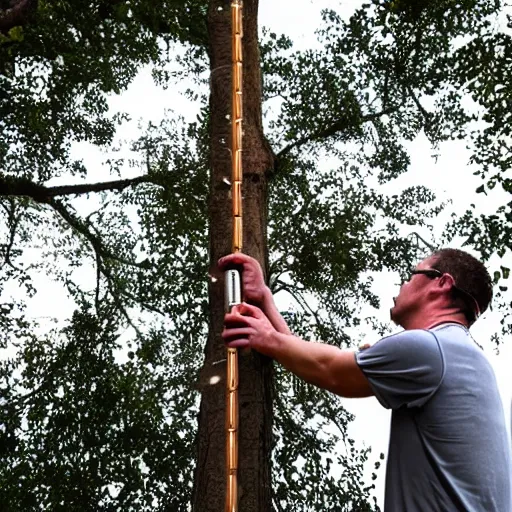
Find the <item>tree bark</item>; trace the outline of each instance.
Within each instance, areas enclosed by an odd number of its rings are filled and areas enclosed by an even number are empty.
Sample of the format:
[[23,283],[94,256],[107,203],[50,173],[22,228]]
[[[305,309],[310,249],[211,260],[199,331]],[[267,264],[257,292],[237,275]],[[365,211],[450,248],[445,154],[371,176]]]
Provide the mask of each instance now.
[[[218,258],[230,252],[232,239],[231,196],[223,179],[231,177],[231,154],[229,150],[231,105],[231,17],[229,0],[210,0],[208,20],[210,46],[211,88],[210,164],[211,168],[209,213],[210,223],[210,258],[213,275]],[[224,313],[224,287],[221,279],[209,285],[210,313],[210,330],[205,351],[205,361],[200,380],[202,396],[199,418],[198,454],[193,497],[193,510],[197,512],[223,512],[225,499],[225,400],[226,352],[221,336]],[[273,166],[273,155],[263,135],[261,100],[261,77],[257,26],[258,0],[244,0],[243,78],[243,93],[244,112],[243,163],[244,170],[243,195],[244,252],[258,259],[267,273],[267,173]],[[239,390],[240,412],[239,443],[239,510],[245,512],[271,512],[272,381],[272,362],[254,352],[241,352],[239,356],[240,380]]]
[[9,3],[9,7],[5,9],[0,9],[0,32],[7,33],[13,27],[25,25],[32,14],[33,14],[37,7],[37,0],[11,0]]

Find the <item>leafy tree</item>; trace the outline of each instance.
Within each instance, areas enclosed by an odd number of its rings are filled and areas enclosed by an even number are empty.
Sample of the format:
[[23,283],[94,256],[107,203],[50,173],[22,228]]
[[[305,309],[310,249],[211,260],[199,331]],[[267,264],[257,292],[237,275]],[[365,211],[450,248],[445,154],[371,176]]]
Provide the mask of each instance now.
[[[229,172],[230,14],[227,0],[8,1],[0,2],[0,188],[2,217],[2,361],[0,367],[0,501],[11,510],[185,510],[220,511],[224,500],[224,348],[220,339],[223,317],[223,289],[215,268],[216,259],[230,251]],[[258,0],[246,0],[244,24],[244,206],[246,251],[261,260],[273,292],[287,294],[296,303],[285,314],[296,333],[346,347],[363,321],[362,307],[380,305],[372,289],[374,271],[403,271],[426,249],[419,235],[445,207],[422,185],[388,193],[390,183],[408,170],[410,159],[404,145],[423,132],[434,147],[453,139],[466,139],[484,181],[481,193],[499,185],[508,193],[510,69],[506,10],[495,0],[409,2],[376,0],[361,6],[347,22],[335,11],[324,11],[316,48],[297,52],[289,38],[257,29]],[[240,446],[241,510],[376,510],[362,470],[370,455],[347,438],[348,415],[337,398],[300,383],[256,353],[241,353],[241,425]],[[159,126],[151,125],[130,147],[132,158],[127,162],[116,150],[116,131],[128,116],[109,112],[108,96],[122,92],[144,66],[149,66],[157,82],[166,87],[185,77],[194,80],[186,95],[197,104],[198,119],[191,124],[170,114]],[[440,242],[461,235],[486,257],[509,250],[509,204],[490,216],[454,218]],[[39,325],[25,314],[26,301],[37,292],[33,279],[38,272],[45,272],[65,287],[76,308],[64,327]],[[90,181],[94,171],[72,154],[75,143],[86,143],[105,149],[107,176],[99,182]],[[504,266],[496,279],[509,275]]]

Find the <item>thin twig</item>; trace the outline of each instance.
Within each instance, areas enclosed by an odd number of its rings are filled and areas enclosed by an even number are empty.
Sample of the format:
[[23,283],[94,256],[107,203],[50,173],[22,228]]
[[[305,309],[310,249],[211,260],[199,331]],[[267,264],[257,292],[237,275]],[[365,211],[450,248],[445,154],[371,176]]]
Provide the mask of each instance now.
[[436,247],[428,242],[423,238],[416,232],[413,232],[408,235],[409,237],[414,236],[416,236],[418,241],[421,241],[427,248],[433,252],[436,250]]
[[315,312],[307,302],[298,292],[294,290],[287,284],[280,281],[280,289],[290,294],[303,309],[309,311],[314,318],[316,322],[318,327],[321,327],[323,323],[320,318],[317,312]]
[[[347,129],[347,123],[345,119],[343,119],[335,122],[326,128],[318,131],[308,136],[299,139],[285,147],[276,155],[278,159],[284,157],[294,149],[306,144],[320,139],[324,139],[335,135]],[[360,123],[362,124],[376,119],[384,115],[388,115],[398,110],[398,106],[394,106],[377,113],[364,115],[360,119]]]
[[21,219],[21,214],[15,215],[16,206],[13,200],[11,198],[9,201],[10,208],[9,209],[5,207],[4,208],[7,212],[8,216],[9,234],[9,241],[6,247],[6,249],[3,267],[6,264],[12,268],[17,271],[21,270],[12,263],[11,258],[11,252],[14,244],[17,228]]
[[[105,277],[111,294],[120,310],[127,319],[129,318],[126,311],[118,300],[118,295],[123,295],[132,301],[139,304],[144,308],[155,313],[163,315],[163,312],[157,308],[137,298],[125,289],[118,289],[114,281],[114,278],[108,268],[102,261],[108,259],[136,267],[143,268],[140,264],[118,257],[105,248],[99,237],[90,231],[81,219],[76,218],[60,201],[53,199],[48,203],[67,223],[70,226],[87,240],[92,247],[98,262],[101,274]],[[136,327],[129,320],[132,327]]]

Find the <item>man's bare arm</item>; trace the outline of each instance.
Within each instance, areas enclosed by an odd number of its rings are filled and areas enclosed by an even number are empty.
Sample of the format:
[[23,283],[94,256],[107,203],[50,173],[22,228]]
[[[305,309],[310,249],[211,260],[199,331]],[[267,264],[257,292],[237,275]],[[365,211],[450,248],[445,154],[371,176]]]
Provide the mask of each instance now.
[[222,334],[229,346],[248,347],[275,359],[290,371],[307,382],[347,398],[351,398],[372,396],[373,392],[368,381],[356,362],[354,352],[340,349],[326,344],[307,342],[290,334],[279,332],[268,317],[259,309],[248,304],[242,304],[234,309],[232,313],[226,315],[225,320],[226,328]]

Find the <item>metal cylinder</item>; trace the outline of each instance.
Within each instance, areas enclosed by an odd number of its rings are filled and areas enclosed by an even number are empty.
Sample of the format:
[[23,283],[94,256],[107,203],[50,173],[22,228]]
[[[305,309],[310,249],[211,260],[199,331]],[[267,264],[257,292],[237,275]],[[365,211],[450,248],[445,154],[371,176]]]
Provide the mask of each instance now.
[[233,306],[241,303],[241,279],[239,271],[234,269],[232,269],[225,272],[225,296],[226,302],[225,307],[226,311],[230,311]]

